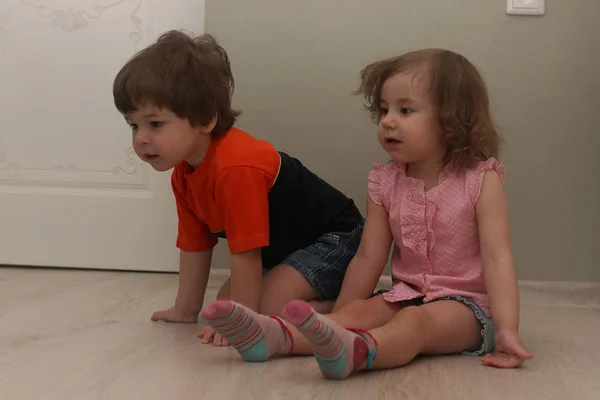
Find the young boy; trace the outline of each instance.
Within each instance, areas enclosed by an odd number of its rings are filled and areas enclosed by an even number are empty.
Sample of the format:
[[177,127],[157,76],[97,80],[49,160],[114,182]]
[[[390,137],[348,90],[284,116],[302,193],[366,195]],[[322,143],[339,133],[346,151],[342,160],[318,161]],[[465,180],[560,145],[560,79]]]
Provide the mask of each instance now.
[[[329,311],[340,292],[347,267],[358,249],[363,227],[363,218],[353,201],[308,170],[297,160],[284,153],[276,151],[269,143],[256,139],[234,126],[238,112],[230,108],[234,82],[227,54],[209,34],[192,38],[181,32],[171,31],[161,36],[156,43],[143,50],[128,61],[115,78],[113,92],[116,108],[122,113],[133,132],[133,146],[138,156],[159,172],[172,169],[172,187],[176,200],[179,222],[177,246],[181,251],[179,287],[174,306],[168,310],[156,312],[151,319],[172,322],[195,322],[202,307],[211,265],[212,250],[219,238],[226,238],[232,257],[230,278],[219,291],[218,299],[232,299],[266,315],[279,315],[284,305],[295,298],[310,301],[323,312]],[[213,339],[214,331],[207,326],[200,334],[206,343]],[[215,345],[225,344],[218,335],[214,337]]]

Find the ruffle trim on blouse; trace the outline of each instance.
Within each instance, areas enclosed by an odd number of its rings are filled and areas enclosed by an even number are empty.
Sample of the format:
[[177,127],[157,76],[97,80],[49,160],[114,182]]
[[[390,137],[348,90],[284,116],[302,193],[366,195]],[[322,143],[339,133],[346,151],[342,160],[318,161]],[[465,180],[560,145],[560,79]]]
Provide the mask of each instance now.
[[477,204],[481,191],[485,172],[489,170],[494,170],[499,176],[503,185],[506,177],[506,169],[503,163],[500,162],[494,158],[490,158],[485,161],[483,161],[476,165],[472,170],[468,172],[467,182],[468,194],[473,205]]
[[383,192],[381,183],[383,179],[383,173],[386,166],[387,165],[374,163],[370,172],[368,176],[368,192],[370,197],[375,204],[382,205],[383,203],[382,192]]
[[[404,246],[410,249],[417,254],[425,256],[432,249],[435,244],[435,236],[433,230],[433,222],[439,198],[439,193],[437,187],[431,190],[426,193],[424,189],[424,182],[420,180],[412,178],[406,176],[406,167],[403,165],[396,165],[399,171],[399,176],[405,181],[403,186],[407,189],[403,191],[401,222],[402,241]],[[438,187],[441,185],[447,176],[447,170],[443,170],[438,181]]]
[[[424,182],[415,178],[407,177],[405,165],[392,163],[382,164],[374,163],[368,178],[368,188],[371,199],[377,204],[382,205],[390,212],[386,193],[393,192],[395,185],[400,185],[404,190],[400,191],[402,210],[400,214],[400,221],[402,237],[402,244],[417,254],[426,256],[435,244],[435,237],[433,229],[433,223],[440,199],[441,193],[440,188],[444,182],[453,172],[453,166],[447,165],[442,171],[438,179],[438,185],[425,193]],[[492,169],[496,171],[504,183],[506,171],[503,164],[494,159],[494,157],[480,163],[466,173],[473,184],[468,186],[476,192],[475,196],[479,195],[484,174],[486,170]]]

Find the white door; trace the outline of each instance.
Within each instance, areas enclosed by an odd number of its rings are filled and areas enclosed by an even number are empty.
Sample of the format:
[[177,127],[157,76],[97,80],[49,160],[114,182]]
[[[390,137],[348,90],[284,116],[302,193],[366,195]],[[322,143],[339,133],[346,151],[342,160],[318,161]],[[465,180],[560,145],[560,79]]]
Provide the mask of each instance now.
[[170,173],[157,173],[140,161],[132,150],[130,130],[113,106],[112,81],[118,70],[130,56],[156,39],[159,34],[169,29],[185,29],[200,34],[204,28],[204,0],[0,0],[0,264],[136,270],[176,270],[178,265],[176,238],[176,213],[170,186]]

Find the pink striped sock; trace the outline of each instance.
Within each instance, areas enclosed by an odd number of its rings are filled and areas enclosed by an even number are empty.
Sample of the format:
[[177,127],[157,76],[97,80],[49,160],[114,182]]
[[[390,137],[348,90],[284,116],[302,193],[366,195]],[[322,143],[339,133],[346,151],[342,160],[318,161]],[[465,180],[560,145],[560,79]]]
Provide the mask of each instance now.
[[314,347],[314,352],[320,369],[324,377],[332,379],[344,379],[353,373],[371,367],[376,352],[377,344],[373,337],[366,331],[350,330],[345,329],[332,320],[315,312],[308,303],[298,300],[289,303],[284,307],[283,314],[286,320],[295,325],[298,329]]
[[293,344],[291,334],[281,319],[275,317],[263,316],[238,303],[232,301],[216,300],[201,312],[201,316],[238,351],[244,360],[255,362],[265,361],[276,355],[286,355],[290,353]]

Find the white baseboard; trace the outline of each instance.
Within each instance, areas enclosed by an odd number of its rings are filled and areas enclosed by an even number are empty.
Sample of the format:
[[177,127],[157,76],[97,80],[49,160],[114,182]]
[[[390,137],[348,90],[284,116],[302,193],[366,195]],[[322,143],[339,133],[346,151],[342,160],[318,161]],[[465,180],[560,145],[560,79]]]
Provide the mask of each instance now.
[[392,286],[392,279],[391,275],[382,275],[379,279],[377,287],[384,288],[391,288]]
[[214,268],[210,270],[210,278],[212,279],[225,280],[229,277],[230,273],[229,270],[225,269]]
[[[210,279],[220,281],[224,281],[229,278],[230,272],[228,269],[219,269],[215,268],[210,270]],[[392,284],[392,280],[391,275],[382,275],[379,279],[377,286],[379,288],[389,288]]]

